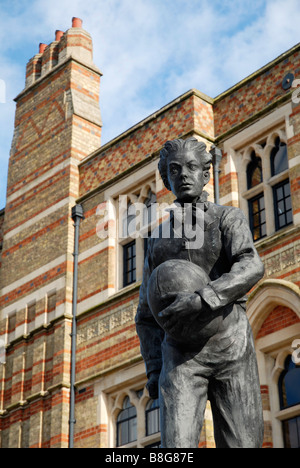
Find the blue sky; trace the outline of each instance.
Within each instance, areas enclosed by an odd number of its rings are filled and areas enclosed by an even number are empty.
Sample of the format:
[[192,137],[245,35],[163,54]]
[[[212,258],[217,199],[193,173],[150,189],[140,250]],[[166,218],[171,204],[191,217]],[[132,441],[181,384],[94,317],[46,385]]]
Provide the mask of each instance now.
[[102,144],[113,138],[191,88],[196,88],[213,98],[293,46],[300,42],[300,0],[77,0],[0,0],[0,152],[0,209],[5,206],[8,160],[13,132],[15,105],[13,100],[24,87],[26,62],[37,53],[40,42],[49,43],[54,40],[55,29],[66,31],[71,25],[72,16],[79,17],[83,20],[83,27],[92,35],[94,47],[94,61],[103,73],[100,92],[100,104],[103,122]]

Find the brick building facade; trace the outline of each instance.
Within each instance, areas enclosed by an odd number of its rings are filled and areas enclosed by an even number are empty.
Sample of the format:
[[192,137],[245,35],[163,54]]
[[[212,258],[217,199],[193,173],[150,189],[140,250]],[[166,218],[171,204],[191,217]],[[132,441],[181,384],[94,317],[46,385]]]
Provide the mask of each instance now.
[[[16,98],[15,129],[9,163],[6,208],[0,212],[0,239],[1,257],[0,280],[0,343],[5,351],[0,364],[0,447],[67,447],[69,430],[71,329],[74,233],[71,210],[77,202],[83,206],[84,218],[80,225],[77,321],[75,447],[157,446],[160,440],[157,402],[150,400],[145,388],[146,378],[134,321],[142,275],[145,239],[123,230],[129,203],[141,202],[150,208],[150,200],[161,204],[172,203],[172,194],[165,189],[157,169],[159,151],[166,140],[194,136],[210,147],[217,144],[223,154],[220,170],[220,204],[240,206],[248,217],[258,251],[265,265],[265,276],[249,294],[247,312],[255,336],[264,409],[265,430],[264,447],[289,447],[300,443],[300,397],[289,392],[290,382],[299,382],[297,346],[300,335],[300,109],[293,81],[300,73],[300,44],[214,99],[194,89],[187,92],[103,146],[100,142],[102,124],[99,105],[100,70],[93,64],[91,36],[82,27],[81,20],[73,18],[72,27],[65,32],[56,31],[55,40],[49,45],[41,44],[39,52],[27,63],[25,88]],[[208,405],[199,447],[214,447],[212,416]],[[114,212],[116,223],[106,221],[106,212]],[[151,226],[147,220],[141,231],[147,234]],[[213,202],[213,182],[208,189]]]

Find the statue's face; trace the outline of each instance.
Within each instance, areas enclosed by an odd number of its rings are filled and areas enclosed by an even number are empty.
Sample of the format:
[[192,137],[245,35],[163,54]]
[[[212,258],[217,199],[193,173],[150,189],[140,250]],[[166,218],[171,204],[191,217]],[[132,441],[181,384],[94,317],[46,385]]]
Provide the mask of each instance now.
[[202,193],[204,186],[209,182],[210,174],[208,170],[203,171],[202,163],[198,155],[193,150],[183,150],[185,151],[171,154],[168,158],[168,178],[172,191],[179,202],[194,202]]

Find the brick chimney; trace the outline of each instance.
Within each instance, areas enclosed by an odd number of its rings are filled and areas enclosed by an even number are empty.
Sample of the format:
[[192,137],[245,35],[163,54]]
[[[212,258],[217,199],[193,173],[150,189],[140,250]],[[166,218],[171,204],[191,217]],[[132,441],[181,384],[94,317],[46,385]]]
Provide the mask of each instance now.
[[[18,364],[14,371],[17,375],[24,375],[24,379],[31,382],[30,394],[43,398],[47,395],[50,409],[55,405],[55,410],[50,413],[45,409],[45,417],[36,422],[35,411],[36,399],[28,400],[28,413],[25,414],[29,446],[40,447],[41,440],[35,434],[48,434],[50,447],[67,447],[68,422],[64,416],[68,411],[69,386],[70,335],[70,317],[72,313],[73,247],[73,222],[70,215],[79,195],[79,176],[78,165],[81,160],[99,148],[102,124],[99,105],[100,71],[92,62],[92,43],[90,35],[82,29],[82,21],[74,17],[71,29],[64,32],[59,30],[55,31],[55,40],[49,44],[41,43],[37,54],[27,63],[26,86],[16,98],[15,129],[10,153],[0,275],[0,335],[6,333],[8,317],[13,316],[9,340],[20,338],[25,359],[18,359],[19,345],[11,350],[11,361]],[[12,383],[5,391],[4,404],[10,406],[24,400],[23,386]],[[48,379],[48,373],[41,370],[46,368],[48,359],[59,367],[57,355],[64,368]],[[46,324],[51,324],[51,337],[48,344],[48,331],[41,333],[42,343],[36,333]],[[38,339],[32,339],[29,347],[22,340],[32,332]],[[6,419],[10,432],[15,429],[9,411]],[[27,375],[29,359],[36,363]],[[47,350],[47,357],[40,349]]]
[[29,60],[26,69],[26,87],[32,85],[35,81],[49,72],[54,67],[64,62],[67,58],[71,56],[89,64],[93,64],[92,51],[92,40],[90,34],[82,28],[82,19],[73,16],[72,21],[72,27],[65,32],[56,29],[55,36],[55,40],[48,45],[44,43],[39,43],[39,53]]

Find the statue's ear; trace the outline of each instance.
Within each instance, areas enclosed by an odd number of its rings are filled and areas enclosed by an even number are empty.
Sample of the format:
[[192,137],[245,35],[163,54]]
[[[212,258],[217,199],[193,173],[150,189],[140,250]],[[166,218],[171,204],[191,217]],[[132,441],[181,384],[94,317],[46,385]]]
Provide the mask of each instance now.
[[205,185],[209,182],[210,178],[210,170],[206,170],[203,172],[204,184]]

